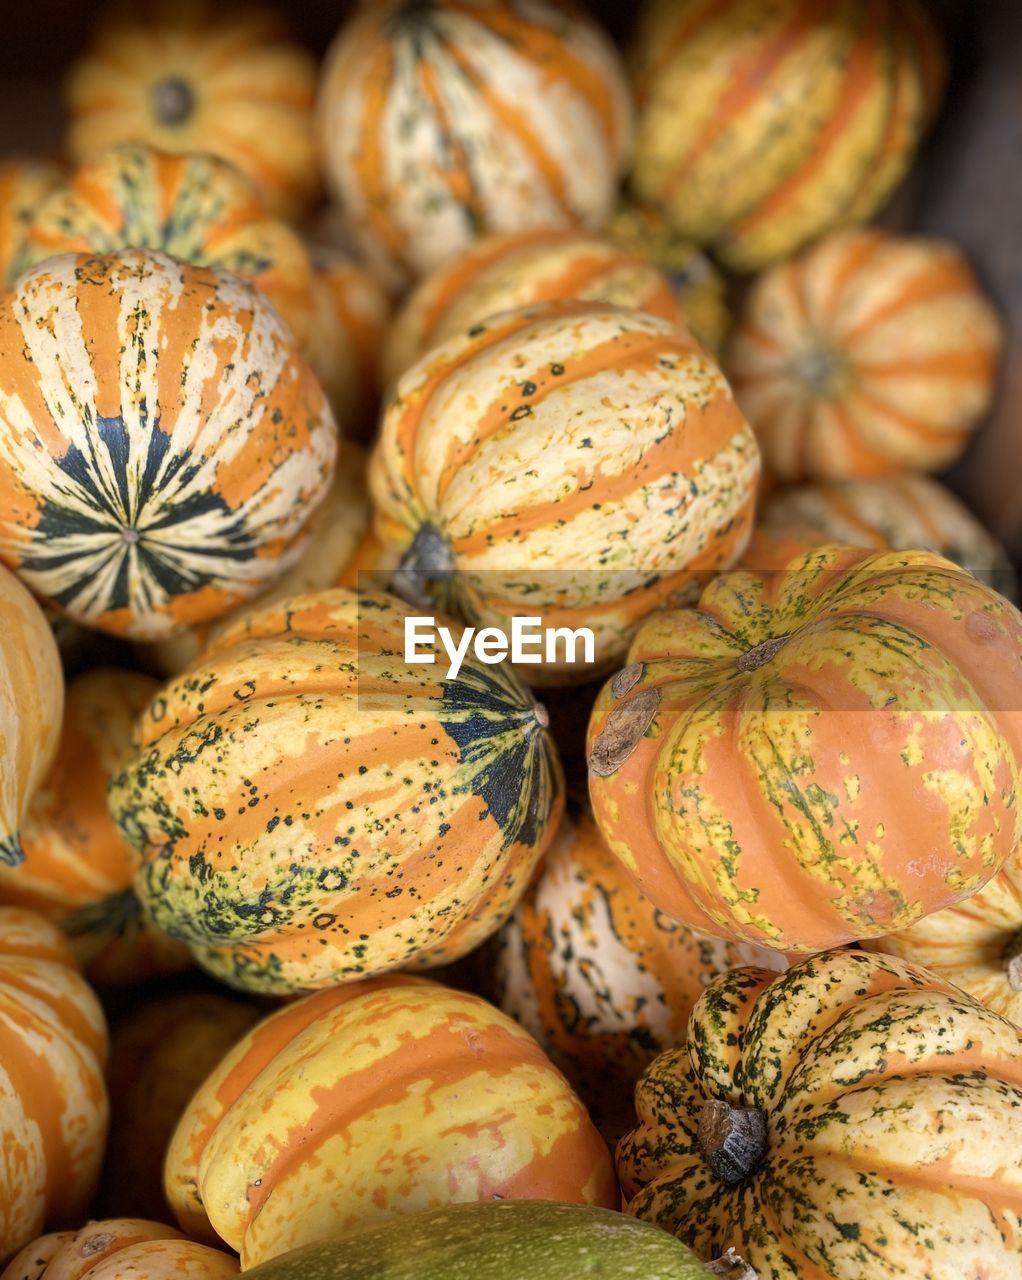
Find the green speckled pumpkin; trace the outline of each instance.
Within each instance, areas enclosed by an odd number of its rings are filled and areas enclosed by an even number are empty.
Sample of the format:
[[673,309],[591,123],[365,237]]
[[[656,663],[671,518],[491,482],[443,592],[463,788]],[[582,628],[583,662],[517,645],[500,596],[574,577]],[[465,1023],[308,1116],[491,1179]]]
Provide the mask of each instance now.
[[339,588],[250,612],[221,634],[203,657],[155,699],[137,729],[138,752],[110,788],[111,811],[144,860],[136,882],[140,897],[164,931],[191,944],[200,964],[235,986],[274,994],[326,986],[401,966],[438,966],[468,952],[504,922],[560,815],[560,766],[546,728],[547,717],[507,669],[467,660],[456,679],[443,679],[441,666],[408,667],[402,660],[405,609],[395,598]]

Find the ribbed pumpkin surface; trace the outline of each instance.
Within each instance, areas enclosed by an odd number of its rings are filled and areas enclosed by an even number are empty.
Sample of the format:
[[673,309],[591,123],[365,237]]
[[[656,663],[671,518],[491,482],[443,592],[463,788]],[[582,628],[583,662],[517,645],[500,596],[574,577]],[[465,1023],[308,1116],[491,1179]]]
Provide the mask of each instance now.
[[623,70],[611,42],[581,13],[544,0],[510,0],[496,5],[480,0],[388,0],[361,8],[341,30],[328,56],[319,101],[318,125],[328,180],[366,254],[391,280],[418,276],[457,256],[482,234],[579,225],[599,230],[612,212],[618,181],[630,158],[631,108]]
[[3,1133],[4,1158],[0,1163],[0,1257],[6,1258],[38,1235],[47,1221],[72,1219],[84,1215],[94,1193],[106,1134],[107,1098],[103,1075],[107,1048],[106,1028],[100,1004],[76,970],[68,944],[56,926],[30,911],[0,906],[0,1127]]
[[948,562],[924,552],[881,552],[827,546],[791,562],[785,570],[723,574],[706,589],[696,610],[657,614],[642,628],[630,651],[631,664],[603,688],[589,726],[590,791],[597,820],[613,850],[660,910],[692,926],[783,950],[813,950],[892,932],[976,891],[1001,867],[1022,832],[1018,801],[1022,752],[1022,617],[1013,606]]
[[924,970],[862,952],[833,952],[811,958],[782,976],[753,969],[732,971],[705,993],[690,1020],[688,1047],[668,1051],[654,1062],[636,1092],[638,1126],[620,1144],[617,1163],[631,1214],[662,1225],[707,1259],[732,1244],[760,1277],[772,1280],[957,1280],[965,1276],[1014,1279],[1022,1273],[1022,1158],[1016,1138],[1022,1104],[1022,1045],[1018,1029]]
[[[608,1152],[578,1099],[526,1031],[478,997],[417,979],[395,976],[322,992],[272,1014],[239,1043],[196,1093],[169,1148],[166,1170],[168,1197],[183,1228],[198,1237],[214,1230],[240,1252],[246,1268],[302,1245],[342,1238],[367,1225],[411,1211],[476,1200],[545,1199],[616,1207],[619,1201]],[[327,1169],[343,1170],[343,1176],[324,1178]]]
[[340,589],[294,599],[241,617],[192,668],[162,690],[139,725],[137,753],[110,788],[111,812],[144,859],[136,886],[147,909],[168,933],[191,943],[201,964],[238,987],[281,993],[323,986],[411,963],[438,965],[466,953],[502,924],[549,839],[560,813],[560,769],[542,710],[506,669],[469,660],[453,681],[435,666],[409,667],[402,662],[405,609],[395,598]]
[[23,251],[26,234],[40,204],[52,190],[60,184],[62,176],[60,168],[46,160],[34,159],[8,159],[0,162],[0,284],[10,286],[23,267]]
[[313,320],[312,271],[309,257],[299,237],[290,227],[270,216],[250,179],[228,162],[211,155],[172,154],[142,143],[128,143],[107,151],[79,167],[37,206],[28,229],[23,256],[26,267],[65,252],[109,254],[125,248],[152,248],[189,262],[246,277],[268,297],[301,343],[309,338]]
[[59,652],[47,619],[35,600],[16,577],[0,566],[0,688],[5,692],[0,704],[0,808],[0,862],[12,867],[23,858],[17,834],[33,797],[58,751],[64,692],[64,682]]
[[745,944],[708,938],[667,917],[641,894],[618,859],[608,850],[591,816],[584,814],[565,821],[538,874],[497,939],[495,978],[500,1006],[533,1034],[579,1091],[606,1136],[617,1138],[630,1123],[632,1087],[655,1054],[684,1040],[689,1014],[704,989],[719,973],[743,963],[783,968],[782,957]]
[[998,317],[957,248],[944,242],[864,231],[837,234],[763,275],[752,287],[725,363],[737,398],[757,433],[767,467],[782,480],[825,479],[886,474],[908,468],[935,472],[956,460],[992,399],[1002,338]]
[[[602,304],[564,301],[499,314],[440,346],[405,374],[394,390],[370,464],[370,486],[377,507],[376,530],[384,546],[405,554],[410,576],[428,587],[436,569],[448,604],[470,622],[506,626],[510,614],[540,615],[548,626],[587,626],[595,632],[596,664],[605,666],[623,653],[630,633],[645,614],[692,589],[697,570],[726,568],[736,561],[747,540],[759,460],[753,437],[716,365],[689,337],[659,318]],[[549,683],[576,681],[593,675],[583,662],[568,664],[561,648],[556,665],[522,667],[523,679]]]
[[605,239],[572,231],[540,230],[484,239],[454,262],[433,273],[414,290],[402,308],[388,334],[384,363],[386,381],[394,380],[431,349],[497,313],[538,303],[574,299],[630,307],[657,315],[680,328],[686,328],[684,312],[667,279],[647,261]]
[[944,77],[943,56],[923,5],[908,0],[648,0],[631,54],[639,111],[633,187],[640,200],[664,211],[677,232],[708,246],[727,265],[746,272],[780,259],[832,228],[865,222],[880,207],[905,173],[940,99]]
[[180,1233],[157,1222],[127,1218],[91,1221],[80,1230],[54,1233],[36,1240],[15,1257],[0,1276],[0,1280],[226,1280],[238,1273],[238,1261],[223,1252],[185,1239]]
[[313,126],[316,64],[310,53],[293,42],[279,12],[256,3],[227,0],[154,0],[142,7],[127,0],[116,0],[97,25],[89,48],[72,67],[66,91],[72,120],[66,144],[75,161],[91,159],[109,148],[127,142],[143,142],[170,152],[208,153],[225,158],[254,179],[275,212],[291,218],[304,214],[319,192],[319,176]]
[[276,313],[256,289],[235,276],[185,264],[157,251],[125,250],[107,256],[63,255],[34,267],[0,303],[0,555],[36,591],[88,626],[138,639],[155,639],[220,614],[257,593],[300,556],[303,528],[328,487],[337,448],[335,427],[321,391]]

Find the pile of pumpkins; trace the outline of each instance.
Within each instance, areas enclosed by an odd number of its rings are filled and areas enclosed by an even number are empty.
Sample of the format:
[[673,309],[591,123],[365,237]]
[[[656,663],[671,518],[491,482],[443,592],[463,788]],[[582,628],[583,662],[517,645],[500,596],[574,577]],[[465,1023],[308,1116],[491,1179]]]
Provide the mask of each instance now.
[[[997,312],[954,245],[867,227],[902,179],[941,106],[946,55],[920,0],[646,0],[623,52],[578,5],[558,0],[364,0],[344,22],[321,70],[272,11],[218,0],[148,0],[107,10],[66,83],[70,125],[59,158],[15,156],[0,164],[0,1249],[1,1279],[390,1280],[549,1280],[566,1274],[668,1280],[1019,1280],[1022,1271],[1022,623],[1007,555],[934,474],[957,460],[992,402],[1002,338]],[[520,615],[595,635],[589,659],[528,665],[466,657],[456,675],[405,659],[406,619],[428,613],[462,626],[505,629]]]

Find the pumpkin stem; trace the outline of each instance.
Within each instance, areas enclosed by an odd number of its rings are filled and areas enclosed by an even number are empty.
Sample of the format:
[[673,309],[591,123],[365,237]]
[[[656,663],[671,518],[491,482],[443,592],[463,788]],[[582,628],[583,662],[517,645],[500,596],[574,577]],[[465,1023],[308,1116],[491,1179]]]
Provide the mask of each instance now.
[[791,363],[790,370],[793,377],[800,382],[814,395],[827,396],[837,392],[844,368],[844,362],[838,354],[825,348],[815,347],[807,350],[795,358]]
[[10,835],[0,839],[0,864],[12,867],[18,866],[25,861],[25,853],[21,843],[19,833],[15,832]]
[[152,110],[159,124],[166,126],[174,126],[184,123],[193,113],[195,106],[195,95],[193,89],[183,78],[172,76],[158,82],[152,89]]
[[424,523],[419,529],[411,545],[401,559],[392,577],[392,585],[395,592],[409,603],[419,607],[427,606],[431,602],[429,589],[432,585],[447,581],[454,574],[454,561],[450,546],[435,527],[429,523]]
[[734,1248],[729,1248],[721,1258],[706,1264],[710,1273],[725,1280],[759,1280],[757,1272],[742,1258],[737,1254]]
[[1009,986],[1013,992],[1022,992],[1022,930],[1013,937],[1005,950],[1003,957],[1005,970]]
[[791,636],[787,634],[782,636],[770,637],[738,657],[736,663],[739,671],[746,673],[756,670],[774,657],[779,650],[790,640]]
[[709,1099],[702,1105],[698,1123],[698,1143],[704,1157],[717,1178],[728,1186],[735,1186],[753,1173],[765,1154],[767,1143],[766,1114],[757,1108],[736,1108],[721,1100]]
[[589,760],[590,771],[601,777],[610,776],[624,764],[648,730],[654,719],[660,702],[660,691],[656,688],[650,688],[641,691],[626,702],[620,704],[613,710],[593,744]]

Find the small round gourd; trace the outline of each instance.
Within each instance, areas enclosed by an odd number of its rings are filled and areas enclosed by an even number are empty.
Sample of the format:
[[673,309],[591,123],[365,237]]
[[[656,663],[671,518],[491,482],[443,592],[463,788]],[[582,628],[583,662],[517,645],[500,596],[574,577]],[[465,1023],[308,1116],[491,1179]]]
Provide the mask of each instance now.
[[0,556],[34,591],[89,627],[141,640],[155,640],[217,616],[259,592],[300,558],[306,523],[328,489],[337,450],[336,429],[321,390],[276,312],[256,288],[235,276],[187,264],[158,251],[133,249],[102,256],[68,254],[47,260],[21,277],[15,289],[0,298]]
[[41,1237],[20,1252],[0,1275],[0,1280],[226,1280],[238,1274],[238,1261],[224,1252],[186,1239],[181,1233],[158,1222],[124,1217],[91,1221],[80,1230],[58,1232]]

